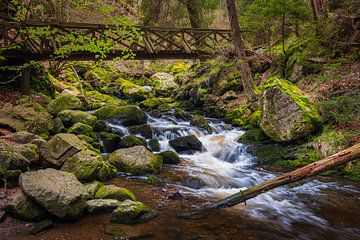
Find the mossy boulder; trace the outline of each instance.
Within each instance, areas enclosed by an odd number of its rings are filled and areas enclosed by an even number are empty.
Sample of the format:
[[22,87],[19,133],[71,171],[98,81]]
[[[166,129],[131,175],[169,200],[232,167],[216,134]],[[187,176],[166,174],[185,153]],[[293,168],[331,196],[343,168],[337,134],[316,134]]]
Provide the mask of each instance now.
[[175,77],[170,74],[162,72],[159,72],[150,77],[156,84],[155,91],[162,96],[169,96],[173,93],[171,92],[178,87],[178,85],[175,81]]
[[147,111],[157,109],[160,105],[168,103],[173,103],[174,101],[173,99],[169,98],[152,98],[145,100],[141,102],[140,102],[139,106]]
[[43,65],[39,62],[36,62],[31,64],[30,69],[31,73],[30,76],[30,86],[32,90],[36,92],[41,93],[52,98],[55,96],[55,88],[53,83],[52,80],[53,77],[46,71]]
[[142,124],[144,125],[139,125],[131,126],[130,125],[129,130],[131,134],[140,135],[146,138],[147,139],[151,139],[153,136],[153,130],[151,126],[152,125],[146,124]]
[[32,144],[24,144],[20,145],[17,145],[16,147],[20,154],[26,158],[30,163],[30,165],[33,165],[38,163],[39,159],[39,150],[37,146],[38,145]]
[[191,114],[187,112],[180,108],[175,108],[174,115],[176,118],[187,121],[191,120],[192,116]]
[[79,181],[89,181],[97,179],[104,180],[109,179],[116,176],[117,172],[115,167],[105,162],[102,156],[99,154],[90,150],[85,149],[75,154],[71,157],[66,160],[61,169],[63,171],[70,172],[74,174]]
[[2,171],[9,170],[20,170],[25,171],[30,165],[30,161],[18,150],[16,146],[11,145],[4,142],[0,141],[0,168],[4,170]]
[[322,120],[316,108],[299,88],[295,85],[285,80],[275,77],[267,79],[263,86],[263,91],[261,101],[261,111],[260,128],[273,140],[279,142],[284,142],[296,140],[304,137],[318,129],[321,125]]
[[79,122],[78,122],[69,128],[67,132],[71,134],[80,135],[84,135],[89,137],[95,140],[99,139],[98,138],[96,134],[94,133],[93,128],[92,126]]
[[111,96],[106,94],[101,93],[95,90],[93,91],[91,91],[85,92],[86,104],[87,109],[94,110],[100,108],[105,105],[123,106],[127,104],[126,103],[125,101]]
[[247,130],[238,140],[238,142],[248,144],[252,144],[268,142],[270,140],[267,136],[262,130],[258,128],[254,128],[254,129]]
[[80,122],[91,126],[95,126],[94,125],[97,120],[97,118],[89,113],[77,110],[65,110],[58,113],[57,117],[61,120],[65,127],[70,127],[76,123]]
[[106,123],[106,122],[102,120],[97,120],[99,121],[96,121],[94,126],[93,129],[96,132],[107,132],[107,131],[109,128]]
[[137,201],[125,200],[127,201],[122,202],[121,205],[116,208],[113,212],[111,216],[111,221],[116,223],[129,224],[144,222],[148,220],[154,216],[153,212],[149,207],[142,203]]
[[191,125],[201,128],[205,130],[209,133],[212,133],[213,131],[206,119],[203,116],[199,115],[195,115],[191,118],[190,123]]
[[118,187],[114,185],[105,185],[101,187],[100,187],[98,191],[96,192],[95,197],[95,198],[100,199],[115,199],[120,201],[124,201],[128,199],[135,201],[136,199],[135,195],[127,189],[125,188]]
[[105,106],[95,111],[94,114],[97,118],[102,120],[111,119],[115,119],[120,123],[126,126],[135,125],[145,124],[147,121],[147,114],[135,106],[124,106],[120,107],[114,106],[108,105],[110,106]]
[[182,152],[201,151],[202,149],[202,144],[200,140],[194,135],[188,135],[190,136],[186,136],[173,139],[169,141],[170,146],[174,148],[177,152]]
[[84,189],[86,190],[88,194],[90,199],[94,199],[95,197],[96,192],[100,189],[100,187],[104,186],[104,183],[96,180],[94,180],[94,181],[86,183],[83,184]]
[[35,202],[27,197],[22,191],[18,191],[13,195],[11,197],[6,203],[3,208],[6,212],[8,214],[16,218],[27,221],[37,221],[41,220],[45,217],[46,213],[45,209],[43,208]]
[[129,136],[122,137],[119,143],[119,148],[129,148],[135,146],[147,146],[147,144],[146,140],[140,137],[133,135],[127,135]]
[[119,206],[120,206],[122,202],[118,200],[114,199],[93,199],[87,201],[87,209],[86,209],[88,213],[92,214],[108,212],[111,212]]
[[150,139],[148,144],[149,144],[150,149],[155,152],[159,152],[161,148],[159,141],[156,139]]
[[55,116],[60,112],[64,110],[77,110],[82,108],[82,103],[79,98],[76,97],[76,96],[69,94],[62,94],[55,99],[50,102],[47,107],[47,111],[53,115]]
[[47,136],[54,128],[54,123],[51,116],[43,107],[36,103],[30,102],[32,103],[26,102],[19,105],[14,106],[10,104],[6,104],[5,106],[0,109],[0,125],[9,127],[16,131],[27,131],[34,134],[42,135]]
[[159,153],[160,156],[162,157],[164,165],[165,164],[173,164],[175,165],[180,163],[181,161],[180,157],[179,156],[176,152],[168,150],[169,151],[164,151]]
[[99,135],[101,142],[102,142],[103,152],[107,152],[110,153],[118,149],[119,148],[119,144],[121,140],[121,137],[117,134],[105,132],[100,132]]
[[115,166],[120,171],[130,173],[134,175],[138,175],[158,173],[163,165],[162,160],[156,156],[143,146],[133,146],[135,147],[120,149],[112,153],[109,157],[109,162]]
[[86,144],[82,141],[74,134],[66,134],[62,133],[56,135],[51,139],[47,142],[41,145],[40,149],[40,153],[42,161],[42,165],[48,167],[48,166],[58,168],[60,168],[67,159],[70,158],[77,153],[87,148]]
[[66,220],[75,220],[81,217],[86,207],[86,200],[88,195],[81,183],[76,178],[72,173],[65,172],[52,169],[47,169],[45,170],[41,170],[30,172],[22,173],[19,178],[19,184],[25,194],[45,208],[49,212],[61,219]]
[[119,94],[131,100],[141,101],[142,100],[146,99],[149,93],[150,92],[146,91],[144,87],[137,85],[127,80],[123,79],[120,79],[116,81],[119,83],[119,90],[121,94]]
[[30,133],[26,131],[18,131],[20,132],[16,132],[9,135],[1,136],[0,139],[1,141],[1,139],[13,142],[20,144],[26,144],[30,143],[34,140],[37,139],[41,139],[41,137],[37,135]]

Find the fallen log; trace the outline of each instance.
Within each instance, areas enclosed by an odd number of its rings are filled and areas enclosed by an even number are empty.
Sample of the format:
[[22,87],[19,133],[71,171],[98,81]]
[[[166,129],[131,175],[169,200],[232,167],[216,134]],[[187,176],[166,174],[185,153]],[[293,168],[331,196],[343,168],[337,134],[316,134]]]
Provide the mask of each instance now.
[[330,169],[356,159],[360,157],[360,143],[338,153],[333,155],[290,172],[260,184],[247,189],[238,193],[229,196],[223,199],[210,204],[205,208],[221,208],[233,206],[240,203],[245,202],[248,200],[277,187],[285,185],[291,183],[313,176]]

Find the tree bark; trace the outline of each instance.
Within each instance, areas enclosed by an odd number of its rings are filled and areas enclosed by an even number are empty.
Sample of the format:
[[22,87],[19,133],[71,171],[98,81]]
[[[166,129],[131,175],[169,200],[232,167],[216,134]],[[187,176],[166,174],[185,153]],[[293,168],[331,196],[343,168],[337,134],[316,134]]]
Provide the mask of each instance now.
[[251,72],[246,55],[245,50],[245,46],[241,31],[239,22],[237,14],[236,5],[234,0],[226,0],[229,18],[231,27],[233,34],[233,41],[235,46],[235,50],[238,58],[241,62],[239,67],[242,74],[242,80],[244,88],[245,93],[248,100],[252,100],[253,96],[253,81]]
[[190,24],[192,28],[204,28],[206,27],[204,21],[201,6],[202,8],[202,0],[186,0],[186,7],[188,12]]
[[330,169],[356,159],[360,157],[360,143],[353,146],[334,155],[328,157],[316,162],[307,165],[303,167],[288,173],[267,181],[263,183],[240,192],[229,196],[221,200],[215,202],[209,205],[208,208],[219,208],[228,207],[244,202],[249,199],[253,198],[260,194],[264,193],[272,189],[307,178],[313,176]]
[[324,0],[310,0],[313,12],[314,19],[315,21],[319,21],[325,19],[327,16],[327,11],[326,6]]

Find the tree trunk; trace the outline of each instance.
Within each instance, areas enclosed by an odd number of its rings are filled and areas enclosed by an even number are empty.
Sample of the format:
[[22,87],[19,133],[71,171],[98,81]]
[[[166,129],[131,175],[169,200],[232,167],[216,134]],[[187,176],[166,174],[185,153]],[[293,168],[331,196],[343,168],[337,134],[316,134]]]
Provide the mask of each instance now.
[[235,46],[235,50],[238,58],[241,62],[239,67],[242,74],[242,78],[244,89],[246,95],[248,100],[252,100],[253,96],[253,83],[252,76],[249,64],[248,63],[245,51],[245,46],[241,31],[237,14],[236,5],[234,0],[226,0],[229,18],[233,35],[233,41]]
[[201,8],[201,1],[203,0],[186,0],[186,6],[189,16],[190,24],[192,28],[203,28],[207,27],[205,25],[203,16]]
[[356,159],[360,157],[360,143],[353,146],[334,155],[328,157],[316,162],[307,165],[303,167],[288,173],[267,181],[263,183],[240,192],[229,196],[221,200],[215,202],[209,205],[208,208],[217,208],[228,207],[244,202],[249,199],[253,198],[260,194],[268,191],[277,187],[285,185],[291,183],[313,176],[330,169]]
[[327,11],[326,6],[324,0],[309,0],[311,1],[312,11],[313,9],[314,20],[317,21],[325,19],[327,16]]
[[141,9],[143,13],[144,17],[144,25],[146,26],[157,23],[159,19],[161,7],[162,7],[162,0],[143,0],[141,4]]

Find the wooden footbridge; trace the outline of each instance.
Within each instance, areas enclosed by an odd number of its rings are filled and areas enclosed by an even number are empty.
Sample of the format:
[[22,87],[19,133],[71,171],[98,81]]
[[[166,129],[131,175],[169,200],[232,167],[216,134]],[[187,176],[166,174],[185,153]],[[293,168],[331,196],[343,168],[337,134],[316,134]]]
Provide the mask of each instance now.
[[133,53],[134,59],[138,60],[151,59],[192,59],[215,53],[219,50],[226,47],[232,46],[232,33],[230,30],[212,29],[170,28],[161,28],[138,26],[134,29],[139,33],[136,41],[130,39],[124,36],[120,26],[96,24],[72,23],[61,23],[29,22],[25,23],[5,22],[0,20],[0,55],[10,59],[39,60],[39,61],[52,59],[63,60],[96,60],[96,54],[86,50],[80,46],[78,51],[74,51],[64,56],[57,55],[59,49],[64,49],[71,46],[74,42],[69,40],[70,35],[76,43],[85,46],[92,42],[109,40],[114,43],[114,47],[109,49],[106,55],[106,59],[111,59],[122,57],[129,52]]

